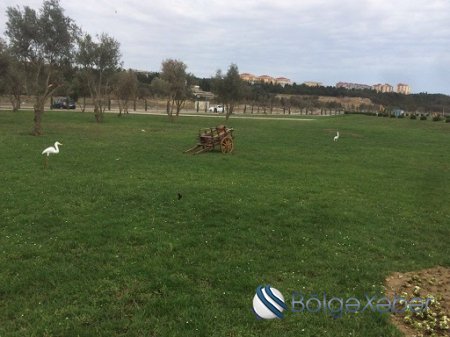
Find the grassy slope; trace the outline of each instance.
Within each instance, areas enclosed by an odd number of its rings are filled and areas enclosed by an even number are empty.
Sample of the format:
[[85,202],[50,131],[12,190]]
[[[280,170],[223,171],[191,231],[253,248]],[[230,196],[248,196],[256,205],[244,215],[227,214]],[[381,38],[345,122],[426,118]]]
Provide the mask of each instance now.
[[[214,153],[197,156],[184,155],[181,151],[195,144],[196,129],[218,122],[210,119],[184,118],[170,124],[165,117],[131,116],[121,119],[110,115],[102,126],[93,123],[91,115],[76,113],[49,113],[44,116],[45,136],[37,138],[26,135],[32,119],[31,113],[1,113],[0,117],[0,295],[0,336],[318,336],[332,332],[333,336],[396,336],[397,332],[387,323],[387,319],[374,314],[352,315],[335,320],[321,315],[288,314],[283,321],[257,322],[251,312],[251,301],[257,285],[268,283],[281,290],[287,298],[292,291],[323,292],[339,296],[362,296],[367,292],[380,292],[384,277],[392,271],[405,271],[438,265],[449,266],[450,180],[449,124],[355,116],[319,119],[313,122],[232,120],[228,123],[236,129],[236,152],[230,156]],[[43,170],[41,150],[58,140],[64,144],[59,155],[50,158],[49,169]],[[331,142],[337,128],[342,137],[338,143]],[[184,197],[178,202],[176,193]]]

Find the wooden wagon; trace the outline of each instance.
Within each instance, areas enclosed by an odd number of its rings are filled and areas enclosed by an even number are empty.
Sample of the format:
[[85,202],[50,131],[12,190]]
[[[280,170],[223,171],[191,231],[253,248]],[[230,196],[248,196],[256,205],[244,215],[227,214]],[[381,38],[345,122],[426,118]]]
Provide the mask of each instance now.
[[220,126],[210,128],[206,128],[200,129],[198,137],[199,141],[197,145],[185,151],[185,153],[198,154],[205,152],[211,151],[217,148],[221,150],[222,153],[230,153],[234,150],[233,128],[228,128],[223,125],[218,125]]

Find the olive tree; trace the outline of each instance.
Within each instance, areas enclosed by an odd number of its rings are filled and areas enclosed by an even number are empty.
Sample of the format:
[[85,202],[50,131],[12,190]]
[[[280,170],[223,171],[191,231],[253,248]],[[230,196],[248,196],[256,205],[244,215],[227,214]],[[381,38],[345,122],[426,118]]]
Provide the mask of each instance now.
[[10,58],[8,54],[7,48],[5,43],[1,38],[0,41],[0,93],[4,93],[6,91],[5,88],[6,78],[9,71],[10,62]]
[[218,70],[214,79],[213,84],[213,93],[217,95],[218,100],[224,104],[226,108],[226,119],[228,119],[233,112],[238,103],[243,99],[244,95],[244,81],[240,77],[237,65],[235,64],[231,64],[226,74],[224,76],[221,71],[222,70]]
[[114,80],[114,92],[119,102],[119,116],[121,116],[122,112],[128,114],[128,105],[130,100],[135,100],[138,93],[138,82],[136,74],[131,70],[116,73]]
[[172,59],[168,59],[162,62],[161,75],[160,73],[161,81],[156,82],[157,87],[161,90],[161,89],[166,92],[167,102],[167,113],[169,118],[173,119],[173,111],[176,107],[176,116],[178,117],[181,110],[184,106],[186,100],[189,96],[190,92],[189,87],[189,77],[186,71],[187,67],[183,62]]
[[111,78],[121,65],[120,43],[106,34],[97,35],[97,41],[94,41],[90,35],[87,34],[79,39],[79,49],[76,58],[77,63],[81,69],[79,76],[86,82],[92,99],[94,104],[94,113],[97,122],[102,122],[105,103],[105,98],[108,92]]
[[7,12],[6,35],[9,41],[10,48],[13,55],[25,68],[27,91],[34,96],[34,122],[33,135],[42,135],[41,121],[46,101],[59,86],[63,83],[61,74],[65,67],[70,66],[75,45],[75,38],[78,31],[72,19],[64,15],[64,11],[61,7],[58,0],[46,0],[38,12],[26,5],[22,9],[18,7],[8,7]]
[[18,62],[16,58],[12,56],[11,52],[4,41],[0,39],[0,93],[8,96],[12,105],[13,112],[20,110],[21,98],[25,91],[25,75],[22,64]]

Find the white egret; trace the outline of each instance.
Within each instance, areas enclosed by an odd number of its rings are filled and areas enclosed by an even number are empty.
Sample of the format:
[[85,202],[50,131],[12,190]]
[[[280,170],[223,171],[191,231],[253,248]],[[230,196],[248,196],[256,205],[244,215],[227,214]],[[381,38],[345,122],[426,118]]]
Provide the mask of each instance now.
[[339,131],[337,131],[337,135],[332,139],[335,141],[337,141],[339,138]]
[[48,162],[48,158],[50,154],[57,154],[59,153],[59,149],[58,146],[64,144],[58,142],[58,141],[54,143],[54,146],[51,146],[45,149],[42,153],[43,155],[46,154],[45,161],[45,167],[47,167]]

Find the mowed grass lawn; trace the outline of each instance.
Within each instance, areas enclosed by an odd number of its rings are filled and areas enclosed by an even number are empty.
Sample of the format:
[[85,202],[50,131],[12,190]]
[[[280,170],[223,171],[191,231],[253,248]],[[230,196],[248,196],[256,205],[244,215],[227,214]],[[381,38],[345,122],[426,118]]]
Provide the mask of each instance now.
[[[121,118],[108,114],[103,124],[94,123],[92,114],[73,112],[48,112],[43,117],[44,137],[28,136],[32,126],[32,112],[0,112],[0,336],[378,336],[400,336],[399,332],[389,323],[389,316],[372,313],[348,314],[336,319],[324,314],[295,314],[289,310],[283,320],[257,321],[252,312],[252,300],[258,285],[269,284],[281,291],[290,307],[292,292],[323,293],[344,297],[380,294],[385,277],[395,271],[409,271],[439,265],[450,267],[450,124],[405,119],[401,120],[360,116],[326,117],[307,122],[232,119],[226,124],[235,128],[236,148],[231,156],[217,152],[194,156],[181,153],[196,143],[197,128],[223,123],[222,119],[200,118],[181,118],[172,124],[167,117],[132,115]],[[43,168],[42,150],[57,140],[64,144],[59,155],[50,157],[48,169]],[[336,144],[332,140],[337,129],[342,136]]]

